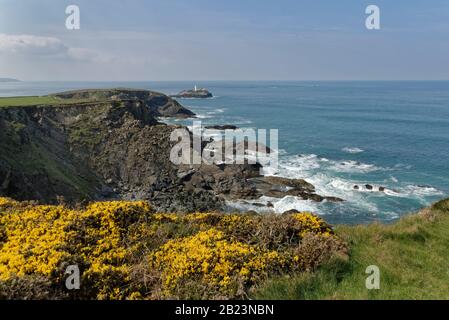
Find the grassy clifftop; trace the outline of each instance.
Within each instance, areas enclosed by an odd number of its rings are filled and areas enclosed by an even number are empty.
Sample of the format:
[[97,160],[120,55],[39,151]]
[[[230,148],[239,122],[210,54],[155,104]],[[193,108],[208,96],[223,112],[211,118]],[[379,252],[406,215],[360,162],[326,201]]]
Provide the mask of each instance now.
[[78,97],[70,97],[72,98],[61,97],[57,95],[31,96],[2,97],[0,97],[0,107],[16,107],[39,106],[65,105],[85,103],[90,102],[106,101],[109,99],[95,99],[92,97],[86,97],[82,98]]
[[[322,267],[314,273],[308,273],[286,278],[282,277],[271,280],[260,287],[254,297],[262,299],[449,299],[449,199],[439,202],[417,214],[408,216],[391,225],[378,224],[354,226],[338,226],[335,233],[347,242],[350,248],[350,259],[346,261],[336,259]],[[370,275],[365,273],[366,268],[371,265],[377,265],[380,270],[380,290],[367,290],[365,286],[366,278]]]

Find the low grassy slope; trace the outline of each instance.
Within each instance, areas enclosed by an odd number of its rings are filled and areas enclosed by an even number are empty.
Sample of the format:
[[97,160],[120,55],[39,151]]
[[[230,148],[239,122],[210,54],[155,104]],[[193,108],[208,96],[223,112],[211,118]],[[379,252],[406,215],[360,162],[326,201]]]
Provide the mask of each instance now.
[[[356,226],[339,226],[335,232],[349,243],[351,250],[349,260],[334,260],[314,273],[308,273],[295,276],[278,278],[270,280],[258,289],[254,296],[259,299],[449,299],[449,199],[438,202],[429,209],[424,210],[418,214],[409,216],[392,225],[377,224]],[[369,275],[365,273],[366,267],[372,265],[377,265],[380,269],[380,290],[367,290],[365,286],[366,279]]]
[[26,96],[22,97],[0,97],[0,107],[7,107],[24,106],[47,105],[51,105],[55,104],[59,105],[70,104],[74,103],[87,102],[87,100],[73,99],[62,99],[52,96]]
[[110,101],[113,93],[127,92],[129,89],[90,89],[88,90],[77,90],[42,96],[27,96],[5,97],[0,97],[0,107],[34,106],[53,105],[68,105],[78,103]]

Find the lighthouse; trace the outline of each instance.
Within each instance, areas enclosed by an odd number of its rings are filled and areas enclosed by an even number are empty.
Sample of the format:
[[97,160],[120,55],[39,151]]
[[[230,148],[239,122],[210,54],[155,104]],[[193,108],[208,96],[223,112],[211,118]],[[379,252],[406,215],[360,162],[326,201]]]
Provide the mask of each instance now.
[[197,85],[194,86],[194,90],[196,93],[197,89]]

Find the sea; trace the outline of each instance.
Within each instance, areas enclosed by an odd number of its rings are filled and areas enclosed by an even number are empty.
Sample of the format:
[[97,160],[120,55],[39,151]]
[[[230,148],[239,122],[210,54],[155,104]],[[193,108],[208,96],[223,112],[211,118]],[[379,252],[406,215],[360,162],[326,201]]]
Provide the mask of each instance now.
[[[266,129],[278,129],[279,168],[266,174],[292,178],[301,178],[313,184],[318,194],[339,197],[346,201],[338,203],[324,201],[318,203],[289,196],[282,199],[262,198],[253,203],[246,201],[228,202],[229,208],[240,210],[273,211],[280,213],[291,209],[313,212],[324,216],[331,223],[356,224],[374,222],[391,222],[449,196],[449,81],[213,81],[147,82],[34,82],[0,83],[0,96],[42,95],[68,90],[88,88],[105,88],[118,87],[148,89],[170,94],[196,86],[206,88],[215,96],[209,99],[179,99],[180,103],[195,112],[204,125],[233,125],[243,128]],[[192,119],[169,121],[192,126]],[[274,204],[272,209],[260,207],[257,203],[268,203]],[[386,188],[381,193],[379,187]]]

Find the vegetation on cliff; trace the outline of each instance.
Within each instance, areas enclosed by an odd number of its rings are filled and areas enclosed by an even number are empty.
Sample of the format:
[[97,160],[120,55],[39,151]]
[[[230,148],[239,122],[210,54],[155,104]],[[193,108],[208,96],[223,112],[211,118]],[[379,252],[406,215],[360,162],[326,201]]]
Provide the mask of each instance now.
[[[163,299],[170,298],[205,299],[253,298],[262,299],[448,299],[449,235],[449,200],[443,200],[417,214],[408,216],[391,225],[375,224],[360,226],[338,226],[335,231],[320,218],[309,213],[300,213],[277,216],[271,215],[203,213],[179,214],[154,212],[149,203],[142,201],[130,202],[118,201],[93,203],[84,207],[49,206],[0,198],[0,298],[31,299]],[[64,285],[66,266],[77,264],[81,271],[81,290],[68,291]],[[377,265],[380,269],[380,290],[368,290],[365,286],[366,266]]]
[[30,106],[59,105],[66,105],[84,103],[91,101],[88,99],[59,99],[54,96],[23,96],[18,97],[0,97],[0,107],[19,107],[17,106],[24,107]]
[[[443,200],[416,214],[405,216],[401,220],[390,225],[378,224],[351,226],[337,226],[335,230],[336,234],[347,243],[350,249],[350,260],[334,259],[323,265],[314,273],[303,273],[288,277],[282,276],[271,279],[258,288],[253,297],[260,299],[449,299],[449,199]],[[368,290],[364,284],[369,274],[365,273],[366,268],[371,265],[377,265],[380,270],[380,290]]]
[[[284,216],[210,213],[172,214],[155,213],[148,202],[97,202],[80,208],[40,205],[0,197],[0,298],[79,299],[149,299],[172,298],[246,298],[255,286],[272,276],[313,270],[336,254],[345,255],[346,246],[323,220],[309,213],[301,213]],[[64,288],[65,271],[68,265],[78,265],[82,274],[80,290],[70,291]]]

